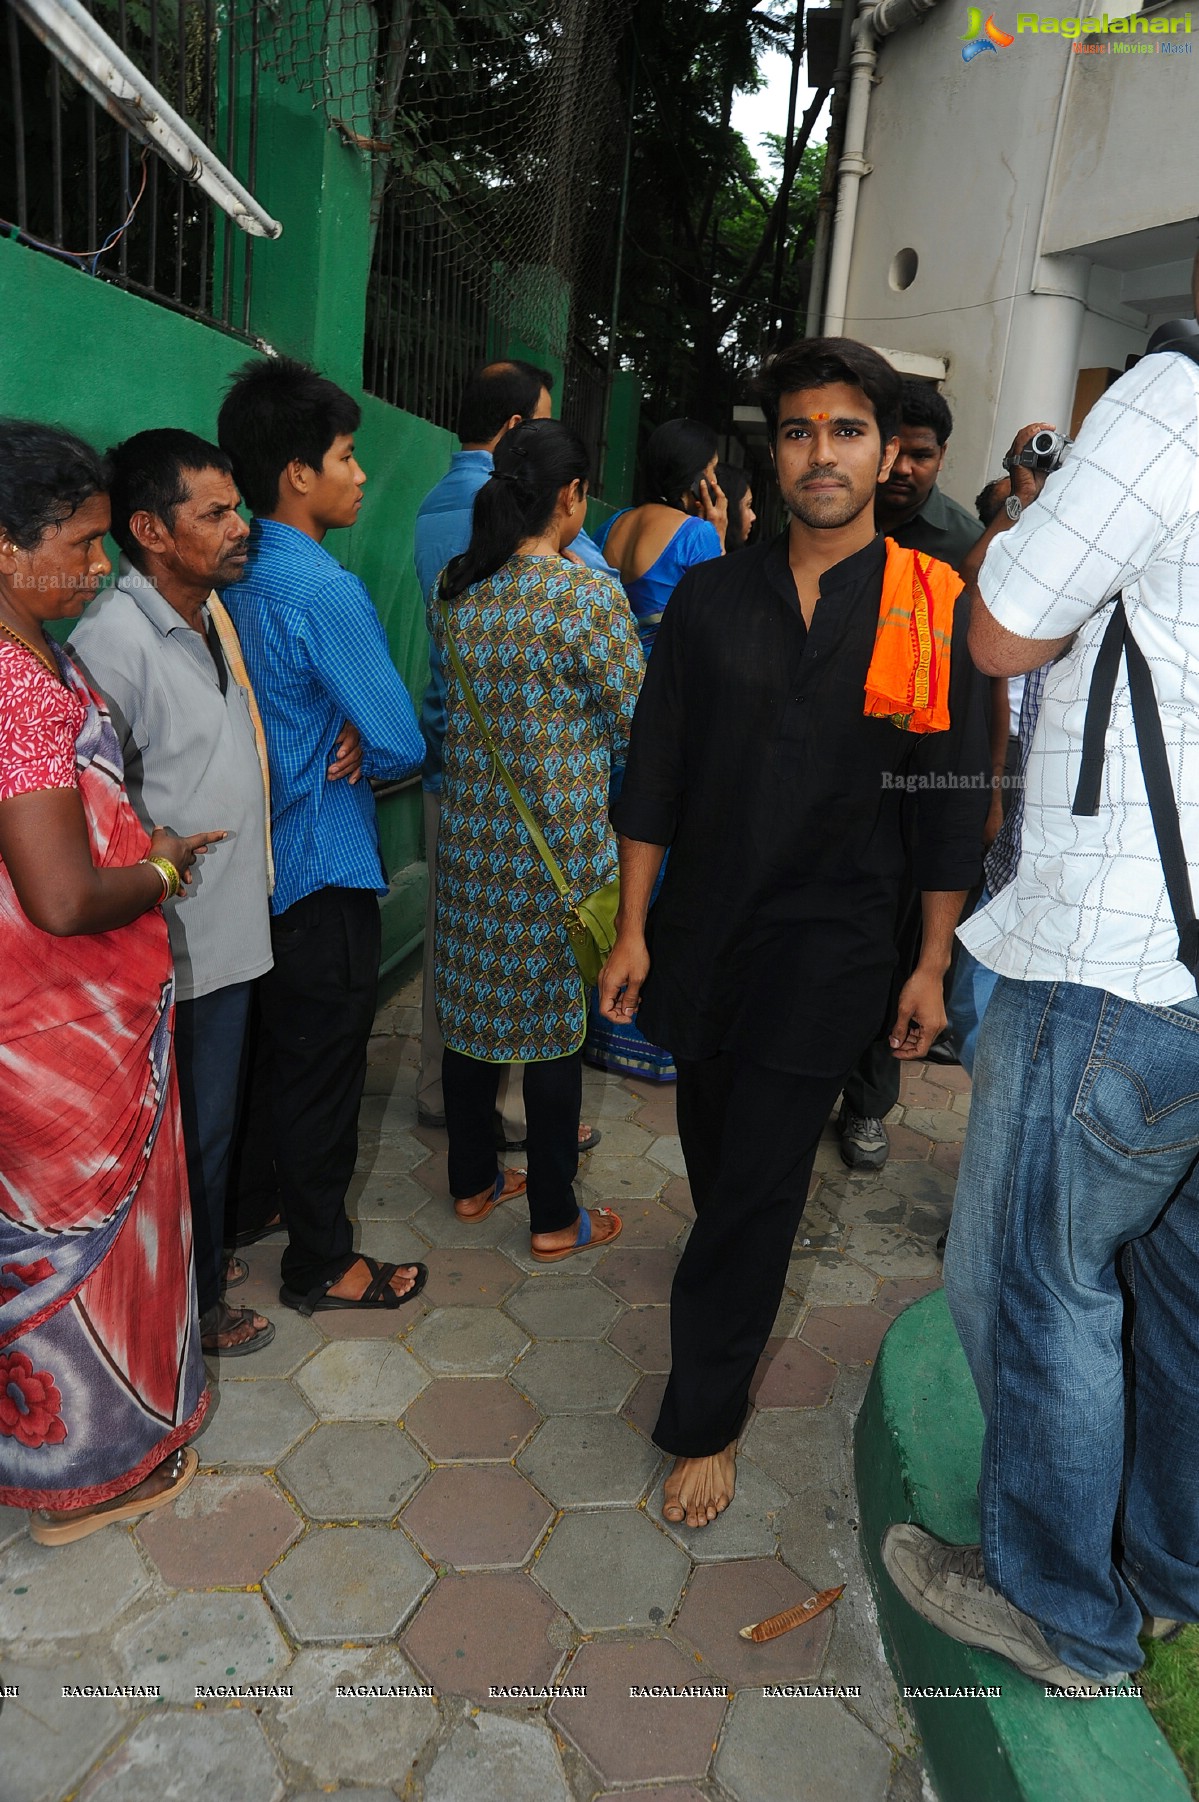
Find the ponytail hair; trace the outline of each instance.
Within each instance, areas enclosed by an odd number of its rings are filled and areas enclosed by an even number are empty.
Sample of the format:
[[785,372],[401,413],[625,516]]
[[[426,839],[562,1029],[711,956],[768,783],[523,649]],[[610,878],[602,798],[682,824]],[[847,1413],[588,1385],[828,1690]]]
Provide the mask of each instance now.
[[450,561],[442,576],[439,592],[444,600],[454,600],[469,587],[492,576],[510,559],[521,541],[539,536],[552,520],[561,490],[577,480],[585,486],[590,472],[587,452],[579,436],[558,420],[522,420],[501,438],[495,448],[493,474],[477,493],[474,503],[471,540],[466,550]]

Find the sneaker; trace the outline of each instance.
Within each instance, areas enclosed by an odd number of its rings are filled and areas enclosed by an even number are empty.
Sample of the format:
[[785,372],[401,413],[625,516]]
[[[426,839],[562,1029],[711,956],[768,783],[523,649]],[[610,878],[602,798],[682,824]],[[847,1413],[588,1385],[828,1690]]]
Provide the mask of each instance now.
[[1145,1615],[1140,1637],[1145,1638],[1161,1643],[1170,1643],[1179,1637],[1188,1623],[1171,1618]]
[[899,1593],[920,1616],[959,1643],[997,1653],[1037,1682],[1091,1699],[1109,1688],[1128,1685],[1126,1672],[1099,1679],[1078,1672],[1059,1661],[1034,1619],[1013,1606],[985,1580],[981,1547],[947,1545],[912,1523],[892,1524],[882,1539],[883,1562]]
[[852,1169],[879,1170],[886,1164],[889,1150],[887,1135],[881,1119],[854,1115],[843,1103],[836,1127],[840,1138],[840,1154],[844,1163]]

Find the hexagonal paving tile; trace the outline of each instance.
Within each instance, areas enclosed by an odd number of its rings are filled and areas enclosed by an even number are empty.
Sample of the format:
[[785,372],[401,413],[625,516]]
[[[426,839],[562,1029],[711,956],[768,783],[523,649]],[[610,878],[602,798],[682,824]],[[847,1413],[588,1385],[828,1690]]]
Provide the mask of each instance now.
[[27,1538],[18,1540],[0,1557],[0,1590],[7,1639],[14,1648],[22,1641],[78,1639],[103,1630],[149,1585],[148,1575],[128,1531],[116,1528],[64,1546],[45,1549]]
[[[316,1351],[324,1345],[325,1339],[313,1321],[284,1306],[275,1304],[274,1294],[264,1308],[256,1300],[251,1304],[270,1318],[275,1327],[274,1340],[250,1356],[205,1359],[211,1369],[218,1372],[221,1383],[290,1376]],[[242,1305],[240,1294],[236,1289],[230,1296],[230,1305]]]
[[593,1166],[588,1165],[586,1174],[589,1187],[605,1203],[613,1206],[619,1214],[625,1201],[635,1201],[655,1198],[666,1184],[670,1173],[664,1168],[643,1157],[605,1157],[603,1147]]
[[355,1200],[346,1202],[351,1218],[361,1223],[368,1233],[371,1229],[369,1223],[402,1223],[412,1221],[428,1200],[428,1191],[409,1176],[385,1171],[370,1174],[364,1182],[361,1192]]
[[329,1344],[298,1374],[297,1383],[323,1419],[356,1420],[398,1420],[429,1380],[407,1348],[391,1341],[359,1341],[342,1341]]
[[655,1134],[644,1127],[638,1119],[595,1118],[596,1110],[590,1110],[584,1105],[584,1118],[592,1118],[602,1131],[602,1142],[595,1152],[588,1155],[585,1166],[588,1172],[597,1168],[599,1164],[616,1160],[638,1159],[648,1152],[654,1141]]
[[169,1587],[180,1589],[240,1588],[259,1582],[264,1572],[303,1531],[303,1522],[271,1481],[260,1474],[200,1474],[172,1507],[143,1517],[135,1533]]
[[392,1520],[428,1472],[428,1465],[400,1430],[389,1423],[340,1422],[320,1425],[279,1468],[278,1474],[309,1517],[318,1521]]
[[216,1408],[211,1408],[196,1445],[203,1466],[248,1465],[263,1469],[273,1468],[315,1423],[316,1416],[290,1380],[267,1377],[256,1382],[238,1382],[220,1386]]
[[622,1249],[619,1245],[607,1255],[596,1274],[601,1281],[631,1305],[668,1302],[674,1271],[678,1262],[678,1252],[672,1248]]
[[739,1629],[804,1602],[813,1594],[807,1581],[776,1560],[756,1559],[701,1565],[695,1573],[675,1624],[675,1632],[699,1651],[704,1669],[733,1686],[813,1680],[819,1672],[832,1628],[831,1610],[773,1640],[759,1644],[739,1638]]
[[403,1533],[395,1529],[337,1526],[313,1531],[266,1576],[263,1588],[294,1639],[305,1644],[337,1644],[350,1639],[366,1642],[392,1638],[434,1580],[434,1574]]
[[622,1199],[618,1211],[622,1217],[623,1227],[620,1244],[625,1249],[641,1246],[666,1246],[674,1243],[686,1229],[676,1210],[659,1199],[628,1200]]
[[14,1686],[20,1694],[5,1701],[3,1715],[3,1792],[23,1802],[56,1802],[73,1791],[124,1721],[113,1702],[85,1696],[63,1705],[62,1685],[95,1682],[94,1662],[63,1663],[49,1669],[17,1664],[4,1660],[3,1683]]
[[667,1373],[671,1364],[670,1331],[670,1311],[668,1306],[656,1305],[629,1309],[608,1335],[609,1342],[643,1372]]
[[506,1311],[536,1339],[549,1340],[600,1339],[621,1314],[621,1304],[612,1294],[589,1277],[570,1277],[556,1273],[528,1279],[507,1299]]
[[437,1469],[403,1514],[404,1525],[431,1560],[460,1570],[520,1566],[530,1555],[552,1519],[554,1511],[518,1472],[506,1466],[458,1466]]
[[672,1616],[690,1569],[687,1555],[661,1533],[645,1513],[632,1507],[567,1514],[557,1523],[533,1570],[536,1579],[587,1633],[616,1628],[663,1626]]
[[687,1529],[686,1525],[662,1520],[665,1472],[647,1503],[647,1512],[697,1562],[775,1556],[780,1516],[789,1502],[789,1493],[746,1457],[738,1456],[735,1503],[704,1528]]
[[[562,1682],[569,1686],[586,1686],[586,1698],[555,1699],[550,1710],[551,1721],[575,1743],[608,1784],[672,1778],[704,1777],[728,1703],[724,1697],[630,1697],[630,1688],[713,1686],[711,1679],[667,1640],[654,1640],[583,1645]],[[655,1796],[672,1794],[654,1789]],[[779,1796],[792,1794],[784,1787]]]
[[204,1593],[175,1595],[148,1616],[131,1624],[116,1637],[117,1651],[131,1682],[160,1684],[165,1700],[193,1705],[197,1686],[282,1682],[292,1655],[263,1599],[257,1594]]
[[[779,1796],[797,1796],[796,1779],[797,1726],[792,1705],[748,1691],[737,1696],[717,1755],[715,1773],[739,1802],[775,1802]],[[804,1767],[821,1773],[818,1793],[822,1802],[859,1802],[886,1794],[892,1755],[888,1747],[833,1699],[814,1698],[802,1703]]]
[[495,1249],[438,1246],[424,1255],[430,1274],[422,1297],[430,1309],[455,1306],[494,1308],[515,1288],[520,1278],[519,1273],[506,1257]]
[[510,1381],[547,1415],[613,1410],[619,1408],[637,1381],[637,1369],[604,1342],[559,1340],[534,1345],[512,1371]]
[[520,1687],[546,1685],[553,1678],[569,1635],[566,1622],[551,1600],[528,1577],[518,1573],[476,1573],[442,1577],[403,1637],[404,1650],[442,1695],[462,1695],[481,1703],[496,1699],[489,1694],[492,1685]]
[[490,1310],[458,1306],[437,1310],[415,1328],[409,1339],[411,1348],[428,1368],[436,1374],[484,1375],[506,1373],[529,1342],[528,1336],[504,1315]]
[[[433,1246],[465,1248],[471,1250],[496,1247],[511,1232],[515,1214],[505,1205],[496,1209],[483,1221],[465,1221],[458,1218],[449,1199],[438,1197],[431,1199],[421,1190],[422,1205],[412,1218],[412,1226]],[[523,1197],[514,1198],[514,1205],[519,1208],[525,1205]]]
[[680,1140],[676,1133],[659,1136],[648,1153],[649,1158],[675,1176],[686,1178],[687,1173]]
[[871,1306],[819,1306],[811,1308],[800,1331],[801,1338],[828,1358],[840,1363],[867,1363],[874,1360],[884,1334],[890,1324],[890,1318]]
[[79,1802],[163,1802],[165,1773],[170,1773],[170,1802],[210,1802],[217,1797],[237,1797],[239,1802],[281,1802],[286,1787],[257,1717],[252,1711],[227,1709],[219,1711],[156,1712],[146,1717],[95,1773],[80,1793]]
[[682,1785],[654,1786],[650,1788],[622,1789],[618,1791],[606,1791],[594,1802],[708,1802],[708,1798],[691,1784]]
[[772,1338],[768,1343],[750,1389],[751,1400],[758,1409],[821,1407],[827,1402],[837,1377],[837,1366],[799,1340]]
[[846,1241],[846,1249],[858,1263],[882,1278],[939,1277],[940,1265],[932,1244],[916,1238],[902,1228],[883,1224],[864,1223],[852,1226]]
[[478,1795],[481,1777],[486,1781],[486,1802],[572,1802],[553,1737],[541,1722],[516,1720],[506,1716],[483,1712],[473,1714],[461,1722],[440,1752],[424,1783],[425,1802],[458,1802]]
[[[418,1695],[336,1695],[337,1688],[416,1690],[427,1685],[393,1646],[383,1645],[367,1651],[341,1648],[300,1651],[288,1675],[295,1694],[277,1705],[267,1731],[287,1760],[306,1769],[317,1784],[377,1783],[384,1786],[388,1802],[394,1802],[393,1782],[399,1788],[438,1726],[435,1701]],[[364,1793],[346,1788],[336,1792],[347,1801]]]
[[516,1462],[535,1485],[557,1507],[635,1504],[643,1496],[660,1464],[661,1455],[618,1415],[558,1416],[546,1421]]
[[458,1461],[511,1461],[541,1421],[537,1410],[502,1377],[436,1378],[413,1403],[405,1418],[406,1431],[439,1463]]
[[938,1278],[917,1278],[913,1279],[889,1279],[881,1284],[875,1298],[874,1305],[891,1319],[897,1317],[906,1307],[942,1286]]
[[643,1378],[632,1395],[621,1411],[623,1417],[628,1420],[648,1439],[652,1438],[659,1414],[667,1380],[663,1373],[651,1373]]
[[0,1552],[24,1534],[27,1528],[28,1514],[26,1510],[8,1507],[0,1507]]

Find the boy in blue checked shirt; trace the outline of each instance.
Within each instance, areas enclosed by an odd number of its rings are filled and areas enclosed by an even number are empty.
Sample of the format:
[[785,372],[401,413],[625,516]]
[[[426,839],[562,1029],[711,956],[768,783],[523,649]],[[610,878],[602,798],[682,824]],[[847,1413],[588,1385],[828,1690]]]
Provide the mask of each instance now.
[[302,1312],[347,1307],[395,1308],[420,1292],[425,1266],[384,1264],[354,1253],[345,1197],[357,1154],[357,1115],[363,1091],[381,948],[378,897],[387,893],[372,792],[367,782],[326,783],[325,773],[344,720],[353,723],[362,738],[363,774],[374,779],[400,779],[419,769],[425,750],[409,696],[391,661],[387,640],[366,588],[322,546],[327,531],[356,523],[366,478],[353,453],[361,411],[350,395],[300,362],[275,357],[249,363],[238,373],[219,413],[218,434],[253,517],[246,573],[223,596],[236,625],[262,717],[269,756],[276,887],[271,901],[274,968],[259,981],[257,1050],[248,1090],[240,1160],[239,1207],[265,1223],[281,1215],[288,1229],[279,1299]]

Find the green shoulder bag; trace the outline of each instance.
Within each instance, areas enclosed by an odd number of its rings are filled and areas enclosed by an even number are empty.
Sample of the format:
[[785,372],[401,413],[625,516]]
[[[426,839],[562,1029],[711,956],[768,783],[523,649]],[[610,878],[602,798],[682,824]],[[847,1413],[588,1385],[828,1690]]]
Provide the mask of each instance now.
[[454,642],[447,603],[440,601],[450,660],[470,713],[481,734],[495,766],[562,902],[568,939],[583,982],[588,987],[594,986],[616,940],[615,921],[620,899],[619,875],[599,889],[574,901],[563,872],[500,755],[481,712]]

